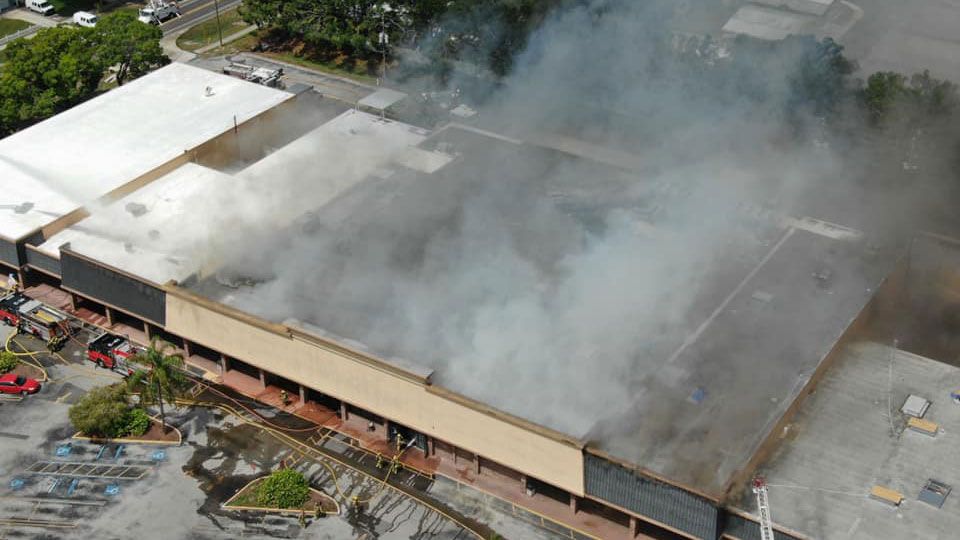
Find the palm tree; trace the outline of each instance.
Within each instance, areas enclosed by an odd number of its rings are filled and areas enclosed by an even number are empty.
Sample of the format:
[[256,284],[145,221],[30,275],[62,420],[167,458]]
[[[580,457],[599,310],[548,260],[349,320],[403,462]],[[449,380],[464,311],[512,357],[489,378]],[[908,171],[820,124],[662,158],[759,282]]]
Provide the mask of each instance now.
[[139,391],[141,405],[149,405],[154,403],[159,404],[162,428],[165,433],[167,429],[163,404],[164,397],[169,402],[181,393],[183,385],[186,379],[181,370],[184,364],[183,356],[179,353],[167,354],[176,347],[170,343],[156,336],[152,339],[149,347],[133,356],[132,360],[143,365],[147,369],[138,369],[128,379],[128,387],[134,392]]

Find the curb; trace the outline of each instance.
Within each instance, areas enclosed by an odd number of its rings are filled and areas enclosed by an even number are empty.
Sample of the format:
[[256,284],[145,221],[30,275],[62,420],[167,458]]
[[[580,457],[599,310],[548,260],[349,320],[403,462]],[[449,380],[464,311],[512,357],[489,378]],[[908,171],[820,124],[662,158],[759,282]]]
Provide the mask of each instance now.
[[261,60],[281,65],[287,68],[304,71],[320,76],[328,77],[342,82],[373,91],[389,87],[378,86],[365,83],[343,76],[328,72],[303,66],[296,64],[264,54],[252,52],[243,52],[238,55],[248,55]]
[[[87,436],[78,431],[70,438],[72,439],[104,444],[109,443],[126,443],[165,446],[180,446],[183,441],[182,432],[177,428],[173,426],[168,426],[176,432],[177,436],[177,441],[161,441],[142,439],[129,437],[111,438]],[[159,422],[155,419],[151,419],[155,423]]]
[[[285,515],[286,514],[298,515],[306,511],[302,509],[286,509],[266,507],[230,505],[231,501],[235,499],[244,491],[252,485],[265,479],[268,475],[251,480],[220,506],[226,510],[230,510],[256,512]],[[310,491],[318,494],[325,498],[334,504],[336,508],[336,512],[322,512],[323,515],[340,515],[341,511],[339,503],[332,497],[321,491],[314,488],[310,487]]]
[[194,50],[193,53],[197,55],[201,55],[226,45],[258,30],[257,25],[250,25],[244,29],[224,37],[222,46],[219,42],[209,44]]

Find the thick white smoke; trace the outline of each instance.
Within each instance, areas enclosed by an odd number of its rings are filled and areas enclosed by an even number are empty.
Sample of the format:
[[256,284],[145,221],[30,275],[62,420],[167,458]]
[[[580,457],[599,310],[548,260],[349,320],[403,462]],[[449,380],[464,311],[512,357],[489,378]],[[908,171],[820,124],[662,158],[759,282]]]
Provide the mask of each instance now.
[[[672,2],[595,2],[560,13],[548,20],[516,63],[515,72],[480,115],[485,126],[528,140],[562,145],[586,156],[580,160],[528,144],[518,146],[463,133],[452,144],[461,157],[432,175],[404,172],[331,190],[350,167],[377,168],[396,156],[393,149],[346,145],[316,148],[265,184],[248,216],[230,214],[230,229],[214,240],[213,259],[224,274],[257,281],[230,293],[230,303],[276,321],[297,318],[364,345],[384,357],[398,356],[436,369],[435,382],[518,415],[577,436],[584,436],[601,421],[632,406],[645,375],[657,369],[727,293],[711,287],[719,281],[729,282],[739,264],[766,249],[780,216],[822,208],[822,217],[857,226],[862,209],[851,203],[862,186],[841,185],[842,180],[859,176],[859,162],[797,136],[787,124],[818,125],[802,111],[788,110],[790,81],[796,75],[798,51],[788,50],[754,70],[749,59],[740,59],[741,69],[714,70],[723,57],[683,63],[665,33]],[[290,227],[278,227],[278,214],[288,223],[309,209],[311,215]],[[749,79],[762,76],[761,88]]]

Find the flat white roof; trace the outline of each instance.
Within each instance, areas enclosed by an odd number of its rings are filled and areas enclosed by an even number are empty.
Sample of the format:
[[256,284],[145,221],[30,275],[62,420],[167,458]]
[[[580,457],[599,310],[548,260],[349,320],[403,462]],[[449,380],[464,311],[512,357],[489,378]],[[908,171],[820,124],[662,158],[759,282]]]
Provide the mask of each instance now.
[[238,173],[231,175],[191,163],[186,164],[121,199],[92,211],[91,216],[59,232],[38,247],[45,254],[59,258],[59,246],[69,242],[71,250],[150,282],[161,284],[171,280],[183,281],[192,274],[216,269],[219,261],[210,253],[212,236],[219,239],[246,226],[274,230],[289,226],[304,213],[318,208],[339,194],[371,175],[388,169],[392,163],[415,162],[434,171],[450,160],[449,156],[412,147],[425,139],[429,132],[406,124],[381,120],[374,115],[350,110],[331,120]]
[[[387,177],[393,164],[411,162],[436,170],[442,166],[443,154],[437,154],[433,161],[424,160],[422,150],[414,147],[426,139],[430,131],[392,120],[382,120],[377,116],[351,109],[334,118],[236,174],[237,178],[249,182],[251,190],[261,190],[261,199],[267,201],[283,200],[281,212],[270,212],[261,216],[265,228],[287,226],[297,216],[320,207],[339,194],[372,175]],[[289,197],[278,196],[277,180],[282,178],[285,183],[281,188]]]
[[291,98],[292,94],[180,63],[174,63],[17,133],[0,140],[0,235],[16,240],[79,208],[230,129],[235,122],[241,123]]
[[753,3],[762,4],[774,7],[790,9],[797,12],[818,15],[822,15],[834,4],[836,0],[751,0]]
[[192,163],[188,163],[135,192],[97,210],[89,217],[55,234],[37,249],[58,258],[60,246],[69,242],[71,250],[150,282],[162,284],[172,279],[181,281],[199,270],[205,259],[202,255],[203,245],[219,225],[214,206],[220,204],[236,183],[235,177]]
[[816,16],[748,4],[741,7],[727,22],[721,29],[725,32],[746,35],[761,39],[774,41],[781,40],[792,34],[799,34],[810,33],[812,26],[816,21]]
[[379,110],[384,110],[404,99],[408,95],[402,92],[386,88],[382,88],[363,98],[358,101],[358,105],[373,108]]

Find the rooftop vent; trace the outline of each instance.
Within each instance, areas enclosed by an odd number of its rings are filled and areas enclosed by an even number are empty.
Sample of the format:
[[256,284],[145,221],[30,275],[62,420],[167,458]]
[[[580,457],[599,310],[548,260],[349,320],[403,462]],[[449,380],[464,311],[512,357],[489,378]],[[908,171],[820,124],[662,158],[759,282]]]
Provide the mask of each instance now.
[[919,500],[937,508],[941,508],[945,500],[952,491],[952,486],[933,479],[929,479],[927,483],[921,491],[918,498]]
[[125,210],[135,217],[139,217],[147,213],[148,210],[146,206],[140,203],[130,202],[125,205]]
[[8,205],[0,205],[0,208],[5,209],[13,210],[16,214],[24,214],[31,210],[34,206],[34,203],[28,201],[22,203],[18,205],[6,204]]
[[901,412],[907,415],[917,418],[922,418],[929,407],[930,403],[929,401],[921,397],[910,394],[907,398],[901,408]]

